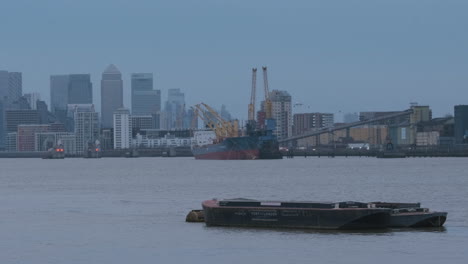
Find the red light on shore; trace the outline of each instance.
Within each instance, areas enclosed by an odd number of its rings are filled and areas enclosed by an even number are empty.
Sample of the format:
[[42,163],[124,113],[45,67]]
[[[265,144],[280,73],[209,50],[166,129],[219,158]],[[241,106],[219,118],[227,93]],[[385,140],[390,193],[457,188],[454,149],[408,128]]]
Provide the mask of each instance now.
[[97,152],[100,150],[97,148],[94,150]]

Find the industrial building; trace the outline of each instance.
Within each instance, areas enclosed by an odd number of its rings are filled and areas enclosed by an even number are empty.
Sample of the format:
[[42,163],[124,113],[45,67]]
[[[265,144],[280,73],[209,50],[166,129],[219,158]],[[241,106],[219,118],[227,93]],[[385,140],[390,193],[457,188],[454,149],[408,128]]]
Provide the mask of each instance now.
[[293,115],[294,124],[293,127],[293,136],[298,135],[318,129],[329,127],[332,127],[334,124],[334,114],[330,113],[299,113]]

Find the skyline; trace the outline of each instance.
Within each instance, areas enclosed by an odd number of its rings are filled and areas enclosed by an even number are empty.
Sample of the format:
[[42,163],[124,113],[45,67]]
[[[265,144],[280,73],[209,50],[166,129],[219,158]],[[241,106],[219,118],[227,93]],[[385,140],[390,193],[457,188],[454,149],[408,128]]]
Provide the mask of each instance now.
[[[401,110],[408,108],[410,102],[416,101],[421,105],[430,105],[437,117],[453,112],[453,106],[468,103],[468,39],[464,31],[468,25],[468,18],[464,15],[468,4],[461,1],[394,1],[384,4],[371,1],[358,1],[318,2],[298,1],[291,5],[276,1],[222,3],[218,1],[163,3],[148,1],[82,1],[78,2],[47,0],[40,3],[19,1],[5,3],[5,7],[12,11],[0,18],[0,24],[16,26],[0,28],[6,37],[0,50],[0,70],[23,72],[23,93],[39,92],[49,105],[49,75],[89,72],[93,86],[93,101],[100,110],[100,76],[107,65],[114,64],[121,70],[124,87],[124,105],[130,109],[130,74],[136,72],[152,72],[154,76],[154,88],[162,91],[165,99],[169,88],[180,88],[185,92],[188,105],[204,102],[217,107],[224,103],[233,115],[246,120],[250,89],[251,67],[268,66],[270,90],[288,90],[293,98],[293,103],[302,103],[314,111],[336,113]],[[262,83],[258,81],[257,86],[257,104],[262,97]],[[105,20],[100,16],[102,12],[106,13]],[[107,11],[111,2],[112,12]],[[56,10],[72,10],[61,13]]]

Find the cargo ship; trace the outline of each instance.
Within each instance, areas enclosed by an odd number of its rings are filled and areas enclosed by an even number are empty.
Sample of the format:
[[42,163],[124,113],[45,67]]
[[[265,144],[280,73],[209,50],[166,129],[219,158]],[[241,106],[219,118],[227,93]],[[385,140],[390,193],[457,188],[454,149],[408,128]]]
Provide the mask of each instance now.
[[371,204],[355,202],[342,202],[338,203],[326,202],[285,202],[263,201],[244,199],[232,199],[230,200],[208,200],[203,202],[202,205],[204,212],[205,222],[207,226],[226,226],[249,227],[286,228],[317,229],[373,229],[386,228],[388,224],[390,209],[386,208],[372,208]]
[[201,146],[192,146],[192,153],[196,159],[234,160],[242,160],[265,159],[282,159],[282,154],[279,150],[279,146],[275,136],[263,134],[252,134],[248,136],[236,137],[230,137],[222,139],[214,143]]
[[206,159],[229,160],[241,160],[258,159],[260,155],[260,152],[257,138],[248,136],[242,137],[234,137],[226,138],[217,143],[210,144],[202,146],[196,146],[192,147],[192,153],[196,159]]
[[265,107],[261,112],[264,117],[260,120],[255,120],[256,68],[252,69],[252,81],[251,100],[248,109],[249,116],[245,129],[241,131],[238,126],[238,120],[226,120],[211,107],[204,103],[197,104],[193,108],[194,113],[204,121],[206,127],[213,131],[216,135],[216,139],[213,143],[192,147],[192,153],[196,159],[238,160],[269,159],[282,159],[282,154],[279,150],[279,144],[276,137],[273,132],[276,128],[276,121],[272,116],[272,103],[269,97],[270,93],[268,89],[266,67],[263,67],[265,87]]

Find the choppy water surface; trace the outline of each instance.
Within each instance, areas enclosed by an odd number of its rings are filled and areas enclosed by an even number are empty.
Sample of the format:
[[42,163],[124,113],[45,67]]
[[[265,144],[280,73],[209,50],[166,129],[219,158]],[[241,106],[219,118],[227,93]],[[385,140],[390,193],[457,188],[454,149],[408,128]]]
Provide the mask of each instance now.
[[[54,160],[28,159],[0,159],[0,263],[255,263],[468,263],[468,160],[453,158],[400,159],[386,160],[371,158],[299,158],[276,161],[201,161],[190,158],[146,158],[130,159],[76,159]],[[199,223],[184,223],[188,210],[201,208],[200,201],[215,198],[233,198],[240,197],[278,200],[373,201],[421,202],[423,206],[436,210],[448,211],[449,215],[444,229],[377,232],[319,232],[315,231],[223,228],[208,228]]]

